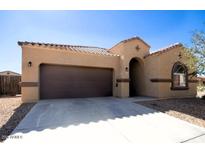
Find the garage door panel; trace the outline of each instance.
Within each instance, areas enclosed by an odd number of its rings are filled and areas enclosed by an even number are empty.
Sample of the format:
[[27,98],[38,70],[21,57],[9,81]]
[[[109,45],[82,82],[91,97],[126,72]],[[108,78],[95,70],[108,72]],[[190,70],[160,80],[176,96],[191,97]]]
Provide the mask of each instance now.
[[87,97],[109,96],[112,96],[112,69],[93,68],[81,67],[68,66],[52,65],[41,65],[40,68],[40,99],[65,98]]

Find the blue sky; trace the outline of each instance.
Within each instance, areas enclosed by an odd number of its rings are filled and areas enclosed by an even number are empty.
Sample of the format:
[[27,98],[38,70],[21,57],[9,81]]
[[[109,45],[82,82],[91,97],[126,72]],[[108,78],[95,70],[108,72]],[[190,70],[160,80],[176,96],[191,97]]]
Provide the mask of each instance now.
[[146,42],[151,45],[151,50],[155,50],[162,47],[166,47],[168,45],[176,42],[180,42],[189,45],[193,30],[198,29],[204,29],[205,15],[205,11],[0,11],[0,50],[1,54],[0,59],[0,71],[9,70],[21,73],[21,48],[17,45],[17,41],[27,41],[70,44],[77,45],[89,45],[110,48],[120,41],[135,36],[139,36]]

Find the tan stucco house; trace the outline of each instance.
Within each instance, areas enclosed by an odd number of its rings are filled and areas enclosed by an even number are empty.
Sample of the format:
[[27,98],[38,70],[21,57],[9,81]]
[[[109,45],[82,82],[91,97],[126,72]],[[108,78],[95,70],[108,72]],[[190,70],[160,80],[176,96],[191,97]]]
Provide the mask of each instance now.
[[196,81],[188,75],[191,71],[186,67],[186,59],[182,44],[177,43],[153,52],[150,51],[150,45],[149,45],[139,37],[134,37],[122,41],[109,49],[87,46],[80,46],[56,44],[25,42],[17,42],[22,48],[22,102],[32,102],[41,99],[71,98],[82,97],[95,97],[112,96],[119,97],[142,96],[148,96],[160,98],[185,97],[196,97]]

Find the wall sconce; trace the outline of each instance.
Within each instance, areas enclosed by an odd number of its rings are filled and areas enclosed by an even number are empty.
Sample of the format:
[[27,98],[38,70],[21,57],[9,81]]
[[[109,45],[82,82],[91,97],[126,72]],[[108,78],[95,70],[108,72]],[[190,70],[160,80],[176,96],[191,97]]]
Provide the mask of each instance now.
[[32,62],[30,60],[28,63],[28,67],[31,67],[32,66]]
[[125,71],[128,72],[128,67],[125,67]]
[[136,49],[138,52],[140,49],[140,48],[137,44]]
[[182,57],[181,51],[178,56],[180,60]]

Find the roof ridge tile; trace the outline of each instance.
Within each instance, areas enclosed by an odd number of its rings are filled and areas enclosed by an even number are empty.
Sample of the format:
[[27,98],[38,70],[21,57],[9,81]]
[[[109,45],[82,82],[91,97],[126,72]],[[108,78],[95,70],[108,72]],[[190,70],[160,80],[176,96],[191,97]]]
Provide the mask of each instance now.
[[90,46],[76,45],[72,45],[60,44],[52,43],[38,42],[34,42],[22,41],[18,41],[18,45],[20,46],[32,44],[30,45],[37,45],[42,46],[40,45],[53,46],[60,46],[69,47],[73,47],[88,48],[95,48],[107,50],[106,48],[98,47],[94,46]]
[[161,48],[152,52],[152,53],[145,55],[144,58],[155,55],[159,55],[163,53],[165,53],[171,49],[174,49],[172,48],[183,46],[183,44],[178,42],[179,43],[175,43],[163,48]]
[[104,55],[114,56],[118,56],[120,55],[110,53],[109,54],[108,49],[99,47],[89,46],[73,45],[58,44],[52,43],[47,43],[35,42],[19,41],[18,40],[18,45],[21,46],[27,45],[36,46],[48,47],[64,49],[71,49],[69,50],[79,52],[90,53]]

